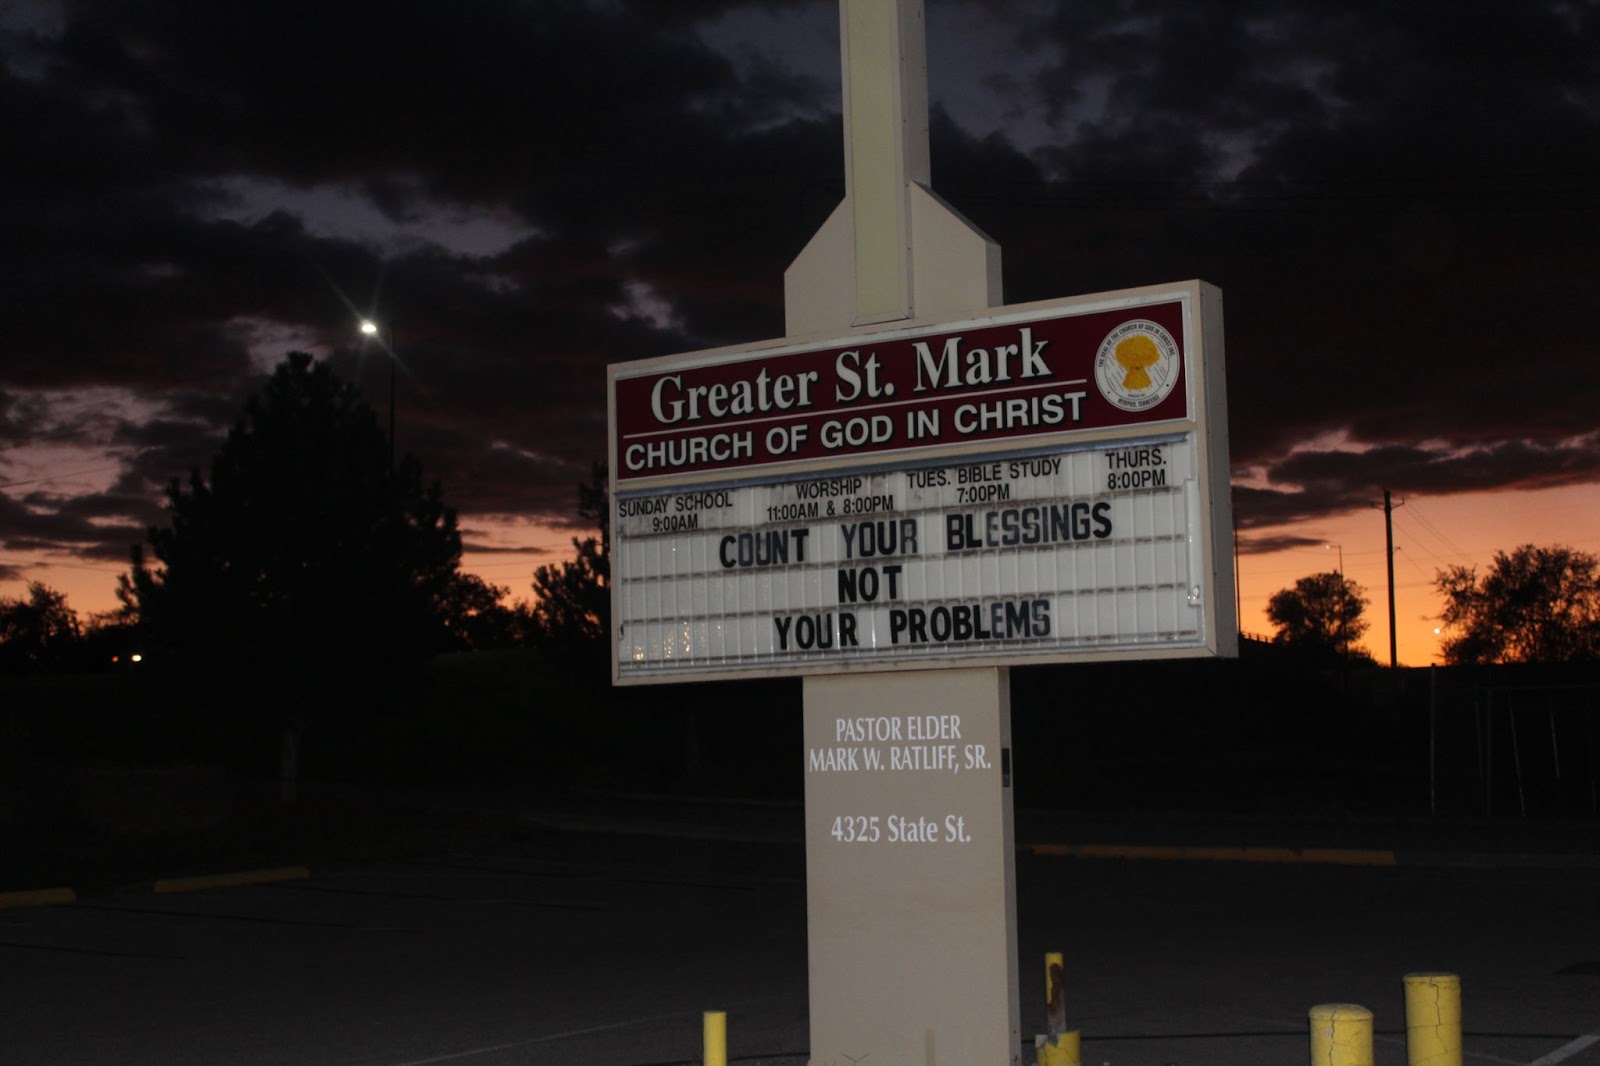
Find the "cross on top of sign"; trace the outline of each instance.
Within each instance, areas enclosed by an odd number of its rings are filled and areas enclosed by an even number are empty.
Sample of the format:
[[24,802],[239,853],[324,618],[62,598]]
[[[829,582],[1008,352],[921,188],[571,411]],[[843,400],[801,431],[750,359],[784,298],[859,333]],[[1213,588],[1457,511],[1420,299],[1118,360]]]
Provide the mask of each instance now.
[[786,274],[785,303],[790,336],[976,312],[1001,304],[999,247],[933,194],[930,187],[928,96],[922,0],[841,0],[841,62],[843,78],[846,198]]
[[910,233],[909,182],[929,184],[928,112],[922,0],[845,0],[841,22],[847,198],[853,206],[857,322],[862,324],[910,318]]

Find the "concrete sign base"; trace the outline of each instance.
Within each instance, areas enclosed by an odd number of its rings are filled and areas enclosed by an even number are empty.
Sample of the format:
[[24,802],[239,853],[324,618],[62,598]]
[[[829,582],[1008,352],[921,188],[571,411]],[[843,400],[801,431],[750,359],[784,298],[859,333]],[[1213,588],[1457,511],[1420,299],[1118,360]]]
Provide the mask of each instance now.
[[1015,863],[1010,758],[1009,671],[1002,668],[811,676],[804,681],[805,789],[812,1065],[833,1066],[855,1063],[979,1066],[1020,1062],[1015,913]]

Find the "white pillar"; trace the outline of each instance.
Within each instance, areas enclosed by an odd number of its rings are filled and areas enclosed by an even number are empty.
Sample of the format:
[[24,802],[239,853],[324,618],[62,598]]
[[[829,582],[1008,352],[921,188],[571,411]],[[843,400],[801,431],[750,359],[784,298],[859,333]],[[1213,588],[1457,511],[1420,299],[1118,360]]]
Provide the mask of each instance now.
[[[1021,1061],[1017,979],[1013,808],[1009,778],[1010,707],[1007,669],[901,670],[806,678],[804,708],[811,1055],[814,1066],[853,1061],[999,1066]],[[844,82],[846,197],[785,274],[786,332],[791,336],[861,332],[902,322],[952,320],[1001,305],[1000,248],[931,192],[922,0],[841,0],[841,64]],[[836,762],[833,770],[814,768],[813,751],[843,747],[875,750],[880,768]],[[871,719],[872,740],[845,741],[859,719]]]

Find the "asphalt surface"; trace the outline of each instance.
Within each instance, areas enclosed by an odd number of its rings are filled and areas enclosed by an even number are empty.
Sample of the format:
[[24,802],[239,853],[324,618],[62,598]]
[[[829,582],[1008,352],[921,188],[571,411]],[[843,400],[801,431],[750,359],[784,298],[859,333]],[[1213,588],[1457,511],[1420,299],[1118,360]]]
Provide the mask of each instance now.
[[[1021,809],[1017,811],[1017,849],[1103,858],[1222,861],[1308,861],[1371,865],[1379,852],[1390,857],[1392,865],[1451,867],[1600,868],[1600,819],[1521,819],[1329,817],[1250,815],[1172,811],[1132,814]],[[408,792],[396,798],[432,806],[514,813],[537,824],[568,831],[775,843],[803,843],[804,811],[798,802],[737,801],[607,793],[548,796],[529,790],[454,788]]]
[[[313,871],[304,879],[175,895],[127,894],[67,905],[0,912],[0,1064],[335,1064],[390,1066],[590,1063],[635,1066],[699,1062],[701,1011],[728,1010],[730,1057],[740,1063],[806,1062],[805,888],[800,806],[622,796],[544,797],[455,791],[410,799],[515,812],[547,830],[518,845],[377,865]],[[1117,1066],[1253,1066],[1305,1060],[1308,1008],[1326,1002],[1358,1002],[1375,1011],[1377,1066],[1404,1063],[1402,975],[1418,970],[1461,973],[1468,1063],[1486,1066],[1600,1066],[1600,876],[1595,823],[1239,818],[1178,814],[1133,818],[1020,811],[1017,825],[1024,1032],[1043,1029],[1042,988],[1031,987],[1047,950],[1066,954],[1069,1022],[1083,1029],[1084,1063]]]

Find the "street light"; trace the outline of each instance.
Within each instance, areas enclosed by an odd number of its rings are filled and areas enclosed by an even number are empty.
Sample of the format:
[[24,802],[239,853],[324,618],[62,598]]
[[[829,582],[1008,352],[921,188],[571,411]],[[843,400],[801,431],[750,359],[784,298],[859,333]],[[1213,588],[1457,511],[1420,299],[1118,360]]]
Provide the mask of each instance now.
[[[391,325],[388,343],[385,347],[388,355],[389,370],[388,391],[388,425],[389,465],[391,472],[394,468],[395,456],[395,410],[396,380],[395,365],[397,360],[394,350],[394,331]],[[362,318],[359,323],[359,330],[363,335],[377,338],[379,343],[384,344],[378,324],[370,319]]]
[[1338,554],[1338,570],[1339,582],[1337,600],[1340,656],[1342,660],[1348,660],[1348,652],[1347,629],[1345,621],[1347,589],[1344,574],[1342,544],[1325,544],[1325,550],[1336,550]]

